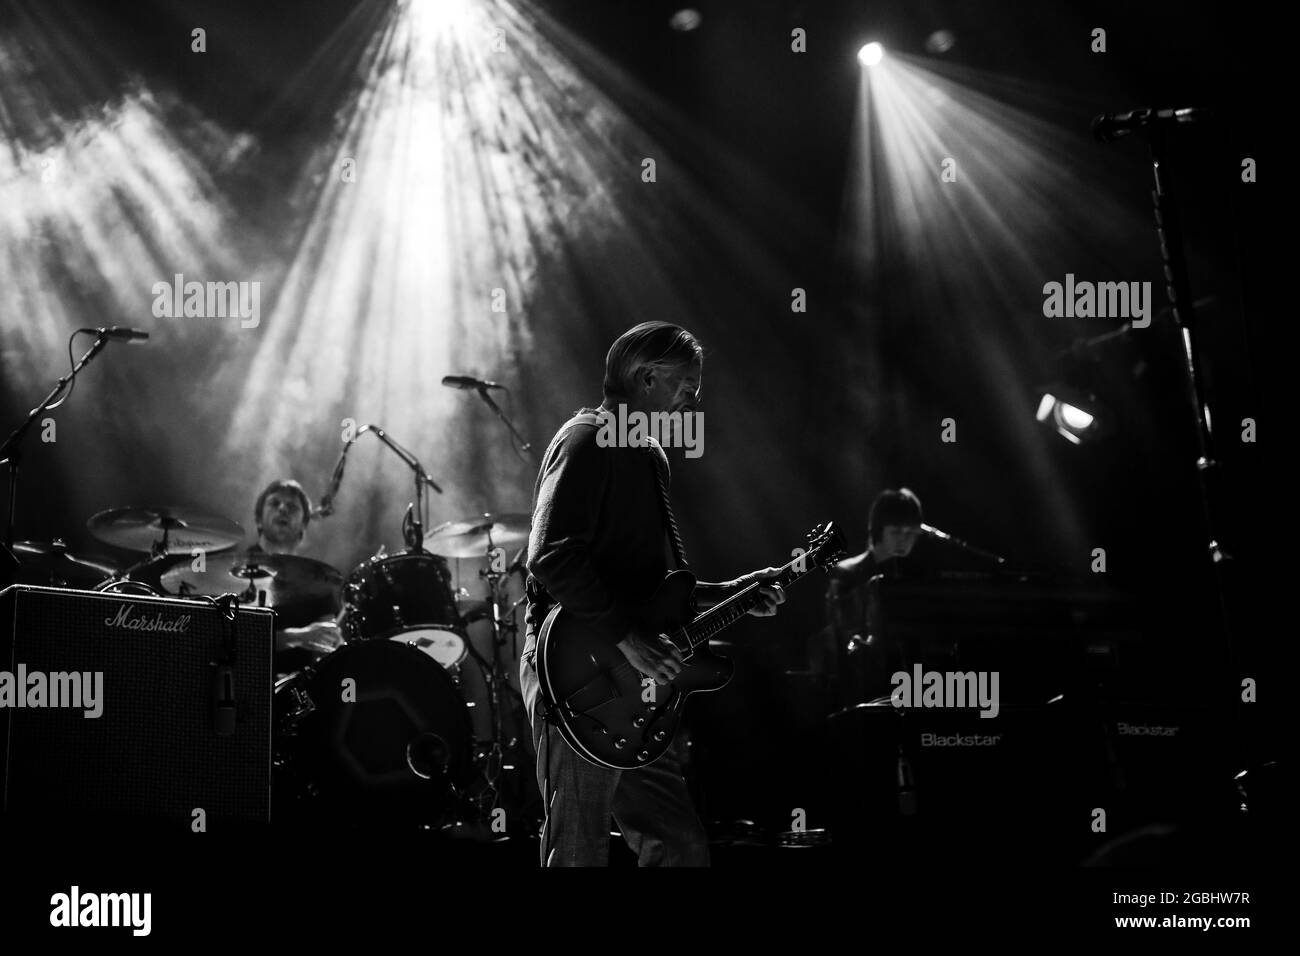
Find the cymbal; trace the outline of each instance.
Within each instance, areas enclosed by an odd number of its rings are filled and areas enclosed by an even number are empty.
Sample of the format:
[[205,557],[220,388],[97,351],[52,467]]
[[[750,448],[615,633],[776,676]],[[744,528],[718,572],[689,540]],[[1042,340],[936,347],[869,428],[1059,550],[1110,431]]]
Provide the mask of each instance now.
[[531,522],[531,514],[499,514],[485,513],[462,520],[447,522],[431,530],[424,538],[424,546],[427,550],[445,557],[460,558],[476,558],[485,557],[490,547],[509,547],[527,543]]
[[130,550],[149,553],[156,543],[161,544],[165,530],[168,538],[166,552],[174,554],[190,554],[196,549],[206,552],[219,552],[234,546],[244,538],[244,529],[237,523],[226,518],[180,507],[166,506],[156,508],[142,507],[109,509],[92,516],[87,523],[88,529],[101,541]]
[[51,582],[92,585],[99,583],[117,572],[119,567],[103,559],[93,559],[68,552],[65,543],[59,538],[50,542],[38,541],[18,541],[14,543],[13,550],[22,568],[27,572],[24,577],[38,576]]
[[162,588],[169,593],[182,596],[193,595],[215,596],[228,592],[248,595],[251,604],[259,591],[266,591],[266,606],[275,607],[316,599],[336,596],[341,589],[342,575],[338,570],[323,562],[295,555],[258,552],[238,552],[215,559],[208,558],[204,570],[194,571],[193,560],[187,555],[179,556],[174,565],[161,575]]

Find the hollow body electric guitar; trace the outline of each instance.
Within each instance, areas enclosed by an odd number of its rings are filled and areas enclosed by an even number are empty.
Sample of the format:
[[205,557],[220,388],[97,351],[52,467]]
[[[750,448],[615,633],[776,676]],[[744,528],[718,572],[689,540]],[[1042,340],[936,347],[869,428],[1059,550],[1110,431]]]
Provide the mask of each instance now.
[[[639,623],[646,633],[663,635],[676,645],[685,663],[680,673],[667,685],[658,685],[641,675],[609,639],[559,605],[549,613],[540,630],[536,660],[541,693],[550,718],[564,738],[579,754],[596,765],[617,769],[632,769],[648,765],[662,755],[673,739],[689,694],[718,690],[729,682],[735,669],[732,662],[711,652],[708,641],[762,603],[758,583],[753,583],[696,617],[690,599],[697,580],[688,570],[669,573],[651,600],[638,609]],[[809,546],[767,583],[785,587],[814,570],[836,562],[843,553],[843,535],[831,522],[809,533]]]

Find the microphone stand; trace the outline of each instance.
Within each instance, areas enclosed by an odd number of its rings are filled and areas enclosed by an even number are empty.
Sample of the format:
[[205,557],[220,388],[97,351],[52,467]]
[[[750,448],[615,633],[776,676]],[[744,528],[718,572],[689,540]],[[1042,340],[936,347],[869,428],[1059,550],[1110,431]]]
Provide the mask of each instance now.
[[30,411],[25,421],[12,432],[0,447],[0,463],[7,462],[9,475],[7,522],[1,557],[13,558],[12,550],[16,515],[16,493],[19,468],[21,460],[21,442],[38,417],[51,406],[71,380],[106,346],[109,340],[109,329],[97,330],[97,339],[70,371],[62,377],[51,391],[38,406]]
[[1173,183],[1166,129],[1161,124],[1149,127],[1149,142],[1155,189],[1152,193],[1155,223],[1167,280],[1166,291],[1173,317],[1182,333],[1185,396],[1196,423],[1196,468],[1202,516],[1208,538],[1207,549],[1213,565],[1222,627],[1223,649],[1230,661],[1232,656],[1232,638],[1228,620],[1223,564],[1232,557],[1222,549],[1217,532],[1215,490],[1211,484],[1212,477],[1219,473],[1219,462],[1215,459],[1210,414],[1201,368],[1200,351],[1197,344],[1195,308],[1183,245],[1182,225],[1172,188]]
[[412,469],[415,483],[415,500],[408,509],[409,530],[404,526],[404,537],[410,550],[422,550],[423,535],[424,500],[426,484],[440,494],[444,493],[441,487],[428,476],[418,459],[394,440],[378,425],[368,425],[363,428],[373,433]]
[[369,425],[361,425],[350,440],[346,441],[334,468],[326,492],[322,495],[319,503],[312,513],[312,517],[330,517],[334,511],[334,501],[341,487],[348,453],[355,442],[359,439],[360,435],[372,430],[375,426]]
[[[1170,145],[1164,124],[1151,124],[1148,139],[1154,184],[1152,195],[1156,228],[1167,283],[1165,289],[1173,317],[1181,332],[1185,398],[1195,419],[1197,484],[1201,515],[1208,540],[1206,547],[1211,561],[1220,632],[1219,650],[1223,655],[1222,666],[1234,667],[1234,644],[1228,607],[1226,565],[1233,557],[1220,546],[1216,488],[1211,483],[1220,472],[1220,463],[1215,459],[1210,413],[1201,370],[1201,358],[1196,336],[1197,324],[1184,247],[1182,224],[1174,194]],[[1239,759],[1245,750],[1235,732],[1230,732],[1228,746]],[[1236,721],[1229,721],[1228,727],[1236,727]]]
[[487,387],[479,386],[476,390],[481,398],[505,425],[511,434],[517,441],[521,450],[528,454],[529,458],[536,464],[536,457],[533,451],[531,443],[525,441],[514,425],[489,394]]
[[923,529],[927,535],[937,540],[945,542],[998,565],[1003,565],[1007,562],[1004,557],[970,544],[963,540],[952,536],[935,528],[925,525]]

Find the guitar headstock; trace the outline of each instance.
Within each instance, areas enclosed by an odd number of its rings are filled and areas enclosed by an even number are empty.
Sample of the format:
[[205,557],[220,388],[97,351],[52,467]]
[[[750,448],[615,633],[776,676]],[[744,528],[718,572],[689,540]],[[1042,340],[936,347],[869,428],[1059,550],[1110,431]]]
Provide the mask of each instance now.
[[843,533],[832,521],[813,527],[807,536],[808,548],[804,556],[812,567],[828,567],[841,559],[845,553],[845,542]]

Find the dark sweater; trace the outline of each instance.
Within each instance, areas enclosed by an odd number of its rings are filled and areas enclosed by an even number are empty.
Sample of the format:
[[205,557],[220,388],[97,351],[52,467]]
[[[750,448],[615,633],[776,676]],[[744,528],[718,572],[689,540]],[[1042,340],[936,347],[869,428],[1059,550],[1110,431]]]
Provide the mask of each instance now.
[[[626,637],[636,618],[630,605],[647,602],[669,570],[669,549],[655,470],[655,456],[664,456],[660,448],[601,448],[597,442],[597,425],[569,421],[551,442],[539,471],[529,545],[525,655],[532,659],[537,631],[555,603],[599,628],[614,644]],[[595,409],[585,409],[578,414],[595,414]]]

